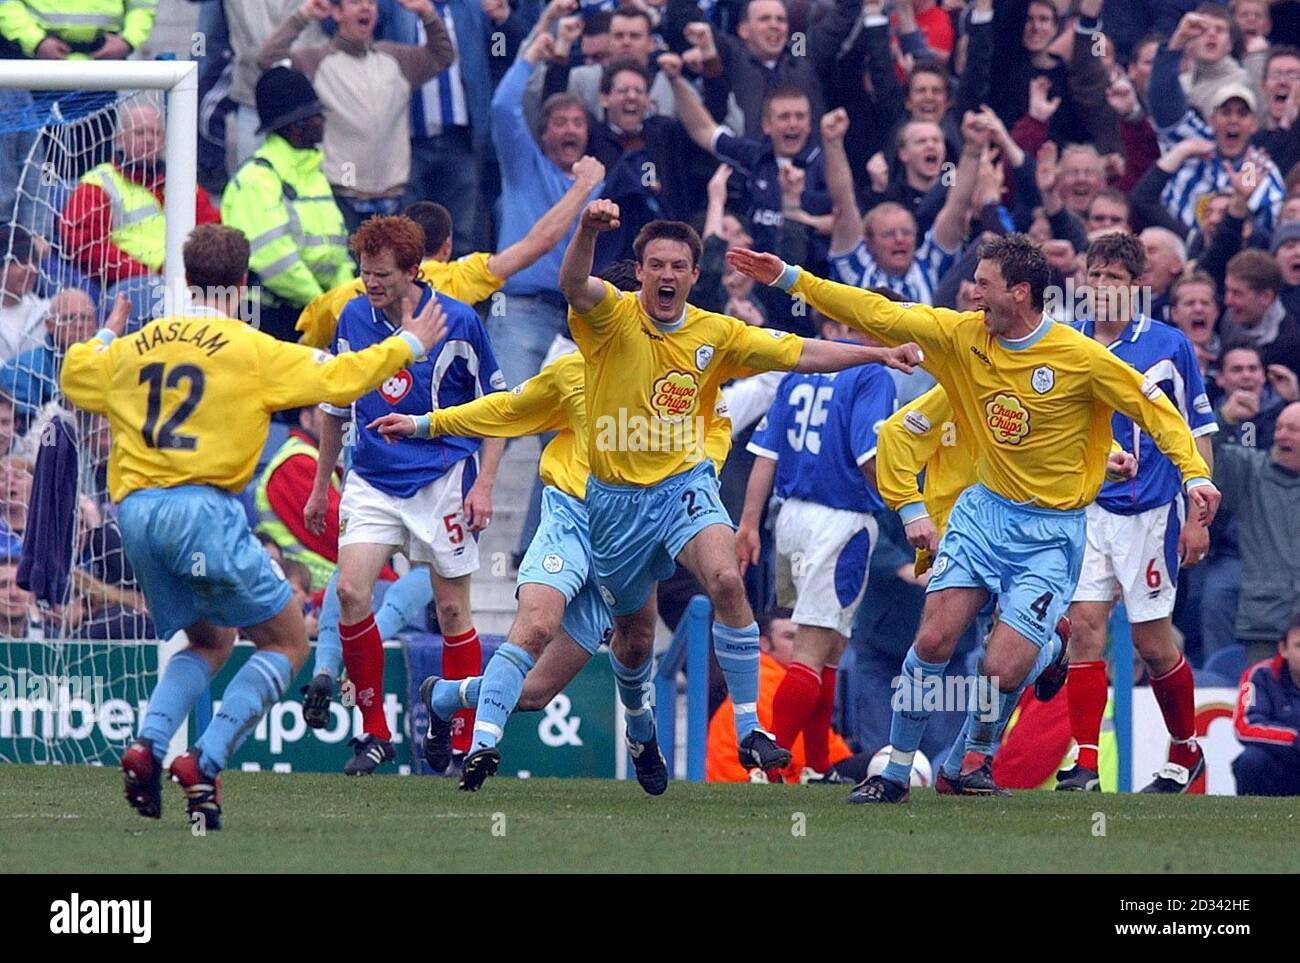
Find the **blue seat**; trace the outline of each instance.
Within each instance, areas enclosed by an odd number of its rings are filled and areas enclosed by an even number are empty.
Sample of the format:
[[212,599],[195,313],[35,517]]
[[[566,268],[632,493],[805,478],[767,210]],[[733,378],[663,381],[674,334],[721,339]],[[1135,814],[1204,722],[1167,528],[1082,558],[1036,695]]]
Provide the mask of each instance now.
[[1203,670],[1233,680],[1239,680],[1246,668],[1246,655],[1244,647],[1238,644],[1234,644],[1212,654],[1205,662]]
[[1236,688],[1237,681],[1230,679],[1217,673],[1202,669],[1194,671],[1194,684],[1196,688]]

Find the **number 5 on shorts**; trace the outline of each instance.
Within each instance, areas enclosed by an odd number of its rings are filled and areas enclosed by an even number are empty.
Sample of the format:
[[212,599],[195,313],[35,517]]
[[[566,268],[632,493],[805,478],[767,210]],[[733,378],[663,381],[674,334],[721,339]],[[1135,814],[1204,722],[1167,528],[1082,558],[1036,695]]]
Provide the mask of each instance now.
[[449,514],[443,517],[444,526],[449,534],[449,539],[452,545],[456,545],[461,544],[464,539],[464,535],[462,527],[457,521],[459,514],[458,512]]

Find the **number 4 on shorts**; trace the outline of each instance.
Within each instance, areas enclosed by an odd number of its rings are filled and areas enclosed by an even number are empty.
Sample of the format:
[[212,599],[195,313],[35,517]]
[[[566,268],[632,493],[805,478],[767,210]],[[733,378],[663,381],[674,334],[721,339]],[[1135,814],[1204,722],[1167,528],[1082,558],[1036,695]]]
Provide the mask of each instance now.
[[1030,605],[1030,609],[1040,621],[1046,621],[1048,609],[1053,599],[1053,593],[1049,592],[1045,592],[1040,596]]

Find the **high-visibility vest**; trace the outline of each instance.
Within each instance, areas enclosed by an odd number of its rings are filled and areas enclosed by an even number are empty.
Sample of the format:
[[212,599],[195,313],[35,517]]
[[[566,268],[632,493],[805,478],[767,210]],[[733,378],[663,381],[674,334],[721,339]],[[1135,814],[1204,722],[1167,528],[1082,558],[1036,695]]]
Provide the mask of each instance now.
[[36,49],[47,35],[52,35],[75,47],[69,59],[85,59],[89,53],[75,48],[92,46],[103,34],[116,34],[137,50],[149,37],[156,14],[157,0],[0,0],[0,32],[19,46],[27,57],[34,57]]
[[104,163],[93,168],[81,178],[81,182],[99,187],[108,197],[111,209],[111,227],[110,239],[118,248],[156,273],[161,269],[165,254],[165,225],[163,208],[151,190],[127,178],[112,163]]
[[[296,436],[290,435],[275,453],[262,473],[255,491],[255,506],[258,520],[256,531],[267,535],[276,541],[285,557],[294,559],[306,565],[312,574],[313,589],[323,588],[334,572],[335,564],[302,544],[271,507],[268,493],[269,481],[275,470],[289,458],[299,455],[308,455],[315,461],[318,457],[318,449]],[[339,488],[336,476],[331,476],[331,487]]]
[[264,299],[268,293],[286,303],[301,307],[326,290],[352,279],[353,267],[347,248],[348,238],[342,215],[321,167],[321,155],[318,149],[296,149],[281,136],[273,132],[228,184],[222,198],[221,223],[242,230],[250,243],[250,271],[256,273]]

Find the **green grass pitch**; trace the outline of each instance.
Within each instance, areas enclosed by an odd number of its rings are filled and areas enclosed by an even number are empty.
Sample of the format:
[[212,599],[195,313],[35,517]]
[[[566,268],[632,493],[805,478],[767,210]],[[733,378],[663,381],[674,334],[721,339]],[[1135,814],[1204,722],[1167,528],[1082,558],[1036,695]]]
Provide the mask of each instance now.
[[495,778],[478,794],[459,793],[450,779],[232,772],[224,776],[225,829],[198,838],[190,832],[177,786],[164,784],[164,817],[157,821],[140,818],[122,801],[120,774],[113,768],[0,766],[0,872],[212,872],[735,871],[1295,872],[1300,869],[1300,848],[1278,844],[1300,827],[1294,800],[1019,793],[1007,800],[946,798],[918,789],[907,806],[870,808],[845,804],[846,787],[672,784],[664,797],[648,799],[633,782]]

